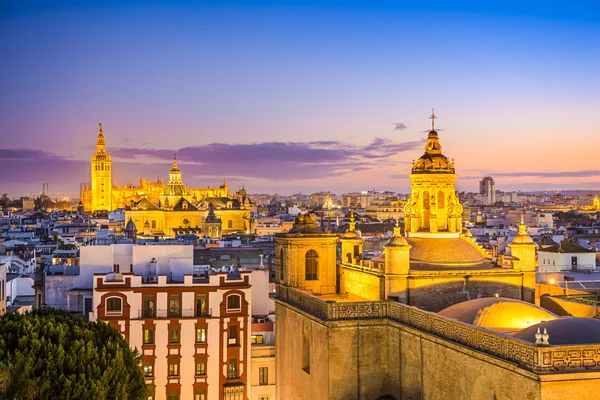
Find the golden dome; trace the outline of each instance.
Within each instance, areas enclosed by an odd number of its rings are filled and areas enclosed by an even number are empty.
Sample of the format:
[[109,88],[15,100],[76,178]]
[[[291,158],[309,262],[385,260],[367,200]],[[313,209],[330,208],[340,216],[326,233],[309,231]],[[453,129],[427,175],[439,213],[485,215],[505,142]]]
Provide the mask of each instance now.
[[425,146],[425,152],[417,161],[413,163],[412,174],[434,173],[455,174],[454,162],[449,161],[447,157],[442,154],[442,147],[439,141],[438,133],[434,130],[429,132],[427,142]]
[[501,332],[515,332],[539,323],[545,321],[550,321],[559,318],[554,314],[533,304],[513,299],[492,297],[471,300],[453,305],[439,312],[440,315],[474,325]]
[[528,234],[527,232],[527,228],[525,224],[521,222],[521,223],[518,224],[519,230],[518,234],[515,237],[511,243],[512,244],[534,244],[534,243],[532,239]]

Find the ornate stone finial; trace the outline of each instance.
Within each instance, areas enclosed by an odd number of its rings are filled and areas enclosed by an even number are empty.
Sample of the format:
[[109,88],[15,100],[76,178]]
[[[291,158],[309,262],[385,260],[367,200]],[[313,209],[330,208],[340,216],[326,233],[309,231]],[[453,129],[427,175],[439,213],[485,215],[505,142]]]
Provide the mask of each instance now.
[[432,120],[432,126],[431,130],[434,131],[435,119],[437,119],[437,117],[434,112],[434,108],[432,108],[432,113],[430,117],[428,118]]
[[540,331],[540,329],[538,326],[537,332],[535,334],[535,344],[537,345],[541,345],[542,343],[542,339],[541,341],[542,335]]
[[355,231],[356,229],[356,227],[354,215],[354,211],[352,209],[351,211],[349,225],[349,231]]
[[401,235],[399,223],[399,221],[397,218],[396,221],[394,228],[394,236],[396,237],[400,237]]
[[550,345],[549,340],[549,335],[546,328],[544,328],[544,333],[542,335],[542,345]]
[[102,128],[102,123],[98,123],[100,133],[101,132],[103,131]]

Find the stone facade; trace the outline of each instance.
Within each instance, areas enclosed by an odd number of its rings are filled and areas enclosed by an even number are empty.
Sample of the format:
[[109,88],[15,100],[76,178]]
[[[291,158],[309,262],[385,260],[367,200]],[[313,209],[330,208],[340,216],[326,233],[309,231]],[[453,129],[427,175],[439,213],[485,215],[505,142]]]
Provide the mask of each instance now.
[[[386,395],[396,399],[535,399],[594,398],[600,379],[600,345],[592,345],[539,347],[527,342],[443,317],[439,315],[390,301],[338,303],[327,301],[295,289],[280,287],[277,296],[276,318],[278,322],[276,343],[297,343],[297,346],[278,346],[278,364],[287,366],[278,370],[277,398],[312,399],[377,399]],[[310,334],[308,342],[297,337],[303,332]],[[309,370],[304,364],[307,345],[309,354]]]

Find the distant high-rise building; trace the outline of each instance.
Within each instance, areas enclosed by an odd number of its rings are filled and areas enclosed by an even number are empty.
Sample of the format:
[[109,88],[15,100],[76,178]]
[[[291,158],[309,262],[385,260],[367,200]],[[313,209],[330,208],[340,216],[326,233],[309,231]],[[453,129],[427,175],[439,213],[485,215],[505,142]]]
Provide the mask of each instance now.
[[492,177],[485,177],[480,181],[479,192],[481,196],[483,204],[490,205],[494,204],[496,200],[495,195],[495,183]]

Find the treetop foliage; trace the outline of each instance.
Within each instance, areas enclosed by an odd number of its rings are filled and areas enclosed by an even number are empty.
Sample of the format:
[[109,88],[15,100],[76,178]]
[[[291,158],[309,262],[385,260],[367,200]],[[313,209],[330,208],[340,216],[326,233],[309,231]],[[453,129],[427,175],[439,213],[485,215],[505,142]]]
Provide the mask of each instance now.
[[0,399],[4,395],[12,399],[57,399],[74,400],[85,399],[112,400],[147,399],[148,394],[140,365],[141,356],[137,351],[132,351],[126,341],[117,330],[104,322],[92,323],[80,318],[72,317],[67,311],[43,308],[24,314],[10,313],[0,317]]

